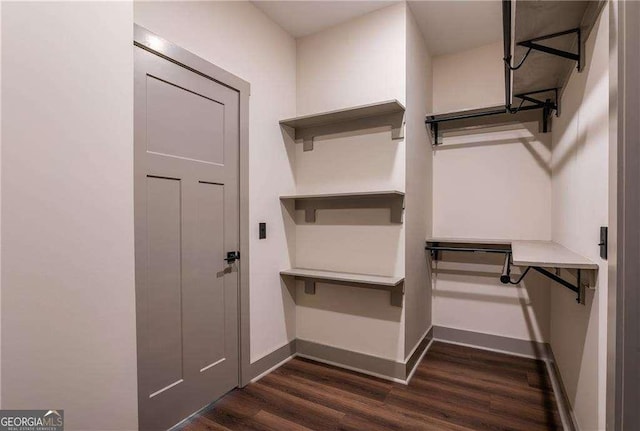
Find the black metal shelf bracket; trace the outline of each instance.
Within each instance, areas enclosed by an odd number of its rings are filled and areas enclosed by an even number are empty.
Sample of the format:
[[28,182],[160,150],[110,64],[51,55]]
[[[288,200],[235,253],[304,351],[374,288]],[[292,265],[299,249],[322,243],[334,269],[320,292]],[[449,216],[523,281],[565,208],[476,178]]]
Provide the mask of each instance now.
[[[546,89],[531,91],[525,93],[515,94],[513,97],[521,100],[521,106],[526,102],[531,104],[548,110],[548,113],[555,111],[556,118],[559,114],[559,101],[558,96],[559,92],[559,88],[550,88]],[[543,100],[533,97],[533,95],[553,93],[553,98],[546,98]],[[511,108],[511,112],[517,112],[519,108]]]
[[[558,88],[550,88],[548,89],[538,90],[514,95],[513,97],[522,100],[518,108],[511,108],[511,112],[517,113],[524,103],[531,103],[527,106],[533,106],[542,108],[541,115],[542,113],[542,132],[547,133],[550,129],[550,117],[554,111],[557,118],[559,113],[558,100]],[[547,98],[543,100],[533,97],[533,95],[553,93],[553,99]]]
[[510,277],[510,267],[511,263],[510,261],[511,253],[508,253],[505,260],[502,273],[499,280],[504,284],[519,284],[531,268],[536,271],[567,288],[576,293],[576,302],[580,304],[584,304],[584,288],[581,281],[582,276],[581,269],[577,268],[577,279],[575,285],[565,280],[559,276],[551,272],[544,268],[536,266],[528,266],[522,273],[521,277],[517,281],[512,281]]
[[[524,41],[518,42],[517,45],[527,48],[530,50],[534,50],[572,60],[577,62],[577,67],[578,71],[582,71],[583,67],[583,53],[581,36],[581,32],[580,28],[576,28],[538,37]],[[577,53],[562,50],[539,44],[537,42],[563,36],[569,35],[572,34],[576,34],[578,41],[577,45],[578,51]]]
[[563,279],[557,275],[543,268],[539,267],[532,266],[531,268],[560,284],[576,293],[576,302],[580,304],[584,304],[584,288],[581,282],[581,269],[577,269],[577,281],[576,285],[573,284]]

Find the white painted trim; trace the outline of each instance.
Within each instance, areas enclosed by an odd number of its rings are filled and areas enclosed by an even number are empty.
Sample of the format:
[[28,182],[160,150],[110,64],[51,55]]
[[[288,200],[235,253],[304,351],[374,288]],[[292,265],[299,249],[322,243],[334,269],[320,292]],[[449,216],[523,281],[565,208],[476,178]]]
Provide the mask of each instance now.
[[[254,383],[258,381],[265,376],[274,371],[297,356],[297,354],[294,354],[285,359],[257,376],[250,380],[250,383]],[[280,347],[281,348],[287,345],[288,343]],[[278,350],[277,348],[276,351]]]
[[[432,325],[425,331],[409,354],[407,355],[405,359],[402,363],[406,365],[412,356],[418,348],[422,342],[433,328],[433,325]],[[423,356],[425,355],[421,355],[421,357]],[[429,346],[431,343],[430,341]],[[432,339],[433,341],[433,336]]]
[[567,431],[578,430],[576,419],[569,403],[565,398],[565,394],[557,369],[553,360],[546,359],[544,360],[551,383],[552,389],[555,395],[556,405],[562,422],[563,430]]
[[416,362],[416,363],[413,368],[410,372],[408,376],[405,384],[408,385],[410,382],[418,367],[433,344],[435,340],[436,339],[432,338],[421,355]]
[[252,365],[275,353],[279,350],[290,344],[297,339],[295,338],[291,340],[289,340],[276,347],[272,350],[264,354],[260,357],[252,361],[250,361],[250,365]]
[[[392,358],[384,357],[369,353],[356,350],[346,349],[343,347],[339,347],[334,345],[319,343],[315,341],[300,338],[296,338],[296,340],[309,343],[316,345],[321,345],[322,347],[326,347],[342,351],[346,351],[378,359],[385,361],[394,362],[398,364],[405,364],[405,362],[401,362],[396,359]],[[342,366],[337,364],[336,366]]]
[[531,355],[522,354],[504,350],[490,348],[483,346],[466,343],[457,342],[438,338],[434,337],[433,341],[436,341],[448,344],[456,345],[473,348],[477,349],[482,350],[505,354],[524,358],[533,359],[543,360],[545,359]]
[[344,369],[368,375],[389,381],[392,381],[398,383],[407,384],[407,381],[398,378],[394,378],[362,369],[327,360],[304,354],[296,353],[295,356],[312,360],[318,362]]

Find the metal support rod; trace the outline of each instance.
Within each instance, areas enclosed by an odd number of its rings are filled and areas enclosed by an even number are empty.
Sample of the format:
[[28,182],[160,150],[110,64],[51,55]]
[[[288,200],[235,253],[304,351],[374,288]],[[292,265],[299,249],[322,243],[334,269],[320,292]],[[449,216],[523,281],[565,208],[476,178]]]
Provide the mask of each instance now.
[[514,97],[520,97],[524,95],[531,95],[543,93],[551,92],[553,91],[557,93],[558,88],[554,87],[550,88],[548,88],[540,90],[525,92],[527,93],[522,93],[514,95]]
[[527,40],[527,42],[536,42],[553,38],[573,33],[577,33],[580,34],[580,28],[573,28],[571,29],[562,31],[542,36],[541,36]]
[[550,99],[546,99],[545,103],[544,104],[542,113],[543,119],[543,133],[547,133],[549,129],[549,125],[550,109],[551,102]]
[[553,55],[572,60],[579,62],[580,58],[579,54],[577,54],[557,49],[534,43],[527,41],[518,43],[518,45]]
[[436,116],[428,116],[425,122],[428,124],[435,124],[443,122],[453,121],[480,117],[503,114],[506,113],[506,109],[498,109],[494,110],[470,113],[465,113],[457,115],[453,115],[449,117],[440,118],[436,118]]
[[511,269],[510,267],[511,253],[507,253],[505,256],[505,261],[503,265],[503,269],[500,277],[500,281],[504,284],[506,284],[510,283],[511,278],[510,277],[510,273]]
[[491,253],[508,254],[512,252],[507,249],[477,248],[467,247],[454,247],[432,246],[426,246],[425,249],[431,251],[441,251],[464,252]]
[[[501,108],[488,111],[475,112],[471,113],[464,113],[438,118],[434,115],[428,116],[425,121],[426,124],[431,125],[438,123],[461,120],[482,117],[488,116],[505,114],[510,112],[505,109]],[[519,111],[523,111],[539,109],[542,107],[540,106],[524,106],[519,109]]]
[[436,122],[431,124],[432,128],[432,130],[434,143],[437,147],[438,143],[439,134],[438,131],[439,127],[439,123]]
[[504,59],[508,59],[508,64],[506,61],[504,65],[505,85],[505,107],[509,112],[511,109],[511,77],[512,73],[510,65],[511,53],[511,0],[502,0],[503,22],[503,37]]
[[550,272],[543,268],[539,267],[532,266],[533,269],[576,293],[577,295],[576,301],[579,303],[583,303],[582,299],[581,276],[581,272],[579,268],[577,271],[577,286],[570,283],[558,276]]
[[[578,70],[582,70],[582,59],[581,32],[580,28],[575,28],[535,38],[520,42],[516,45],[525,47],[531,50],[531,49],[569,59],[577,62]],[[536,42],[566,35],[576,33],[578,41],[578,54],[554,48],[536,43]]]

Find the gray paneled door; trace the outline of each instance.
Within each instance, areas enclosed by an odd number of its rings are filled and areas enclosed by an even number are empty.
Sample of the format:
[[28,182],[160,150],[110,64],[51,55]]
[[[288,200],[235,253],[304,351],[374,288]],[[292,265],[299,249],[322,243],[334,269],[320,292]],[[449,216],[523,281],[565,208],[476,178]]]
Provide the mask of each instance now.
[[135,51],[135,228],[139,403],[140,429],[167,429],[238,385],[238,264],[225,262],[226,252],[239,250],[239,93],[195,72],[136,46]]

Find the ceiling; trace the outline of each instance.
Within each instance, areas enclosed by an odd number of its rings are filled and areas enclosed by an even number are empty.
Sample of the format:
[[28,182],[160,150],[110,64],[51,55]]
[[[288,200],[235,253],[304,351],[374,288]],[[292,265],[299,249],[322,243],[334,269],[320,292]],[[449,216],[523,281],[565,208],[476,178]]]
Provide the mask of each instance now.
[[462,51],[502,40],[502,4],[500,0],[451,0],[449,1],[409,1],[409,5],[415,17],[422,32],[431,55],[435,56]]
[[[501,0],[459,0],[437,1],[414,0],[408,2],[422,32],[430,52],[433,56],[462,51],[501,40],[502,36]],[[306,36],[396,3],[399,1],[366,0],[355,0],[337,1],[333,0],[291,1],[260,1],[256,0],[252,3],[295,38]]]
[[374,1],[366,0],[354,1],[350,0],[344,1],[327,0],[297,1],[255,1],[251,2],[295,38],[306,36],[366,14],[373,11],[383,8],[398,2],[399,1]]

